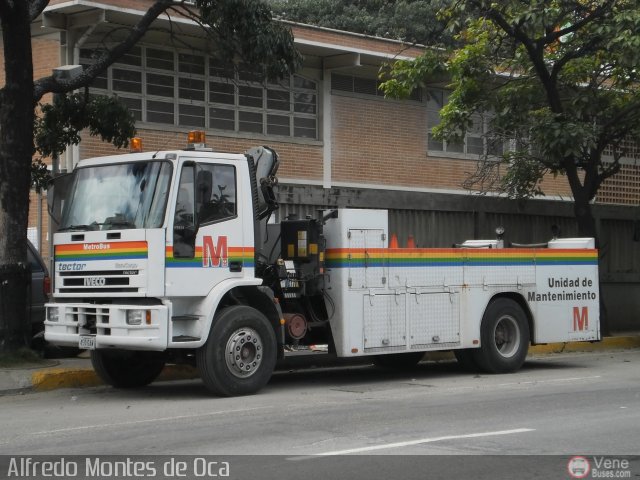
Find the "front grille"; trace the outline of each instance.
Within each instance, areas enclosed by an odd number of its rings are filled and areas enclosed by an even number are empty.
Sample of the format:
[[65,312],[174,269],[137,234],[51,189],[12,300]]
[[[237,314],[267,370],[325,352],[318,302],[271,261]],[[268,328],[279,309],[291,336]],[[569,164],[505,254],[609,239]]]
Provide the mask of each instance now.
[[[59,272],[62,281],[59,289],[59,293],[135,293],[140,291],[140,270],[111,270],[107,271]],[[133,284],[139,286],[130,286]]]
[[60,277],[69,277],[92,276],[131,276],[139,274],[139,270],[111,270],[107,271],[71,271],[59,272]]
[[[114,286],[129,285],[129,278],[124,278],[100,277],[104,279],[104,286],[108,287],[110,286]],[[66,286],[91,286],[86,284],[87,279],[83,278],[74,278],[72,279],[64,279],[63,283],[65,287]],[[86,277],[89,278],[98,278],[96,277]]]
[[99,287],[95,288],[60,288],[59,291],[61,293],[134,293],[139,292],[139,289],[134,287],[126,288],[112,288]]
[[109,308],[89,307],[72,307],[67,310],[65,317],[65,322],[71,322],[76,325],[76,333],[87,334],[96,334],[101,325],[109,325]]

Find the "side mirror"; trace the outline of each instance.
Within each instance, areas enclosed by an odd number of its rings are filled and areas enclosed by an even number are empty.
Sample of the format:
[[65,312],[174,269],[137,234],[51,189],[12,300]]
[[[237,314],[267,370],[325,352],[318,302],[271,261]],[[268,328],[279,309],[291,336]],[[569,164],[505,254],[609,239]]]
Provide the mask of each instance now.
[[245,154],[253,161],[255,169],[256,180],[258,188],[258,194],[257,215],[259,219],[265,218],[272,212],[279,208],[275,197],[274,188],[277,184],[277,179],[276,175],[279,165],[278,155],[274,150],[267,147],[255,147],[248,150]]

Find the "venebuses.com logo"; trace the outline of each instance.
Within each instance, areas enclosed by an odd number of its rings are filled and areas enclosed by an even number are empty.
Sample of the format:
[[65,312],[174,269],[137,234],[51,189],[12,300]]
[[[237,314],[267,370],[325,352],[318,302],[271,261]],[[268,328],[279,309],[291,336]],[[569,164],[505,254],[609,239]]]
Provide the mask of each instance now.
[[591,470],[591,467],[588,459],[582,456],[573,456],[569,461],[567,467],[568,471],[572,478],[582,479],[587,477],[587,476]]
[[591,460],[583,456],[574,456],[569,459],[567,466],[568,472],[572,478],[581,479],[588,478],[631,478],[631,474],[630,463],[628,459],[613,458],[601,456],[599,457],[592,457]]

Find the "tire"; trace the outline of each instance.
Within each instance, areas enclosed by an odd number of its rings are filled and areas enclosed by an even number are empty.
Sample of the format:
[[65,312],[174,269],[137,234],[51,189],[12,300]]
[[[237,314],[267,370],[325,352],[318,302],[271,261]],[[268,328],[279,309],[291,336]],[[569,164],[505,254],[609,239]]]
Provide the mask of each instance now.
[[91,362],[95,371],[104,382],[116,388],[136,388],[148,385],[158,377],[165,365],[165,352],[110,350],[91,350]]
[[458,363],[462,370],[469,372],[475,372],[479,371],[479,367],[474,358],[475,349],[457,349],[453,351],[454,355]]
[[491,301],[484,314],[481,326],[481,348],[473,350],[473,358],[482,371],[489,373],[507,373],[517,371],[523,364],[526,358],[529,346],[530,334],[526,315],[518,303],[508,298],[499,298]]
[[373,359],[374,365],[385,368],[402,370],[403,369],[409,369],[416,366],[421,361],[425,354],[425,352],[411,352],[407,353],[403,353],[382,355],[375,356]]
[[238,396],[256,393],[266,385],[270,379],[276,363],[277,351],[276,337],[273,327],[265,316],[255,309],[247,306],[231,306],[222,310],[215,315],[207,342],[196,352],[196,365],[201,378],[208,390],[219,396]]

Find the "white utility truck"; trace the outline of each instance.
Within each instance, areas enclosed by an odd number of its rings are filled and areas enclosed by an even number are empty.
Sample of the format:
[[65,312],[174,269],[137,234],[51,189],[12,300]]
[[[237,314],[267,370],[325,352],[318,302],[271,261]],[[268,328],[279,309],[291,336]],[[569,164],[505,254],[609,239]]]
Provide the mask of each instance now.
[[274,193],[278,157],[274,151],[262,146],[243,154],[214,153],[198,140],[185,150],[134,153],[82,160],[70,175],[56,179],[50,192],[50,210],[60,226],[54,236],[54,300],[47,305],[45,339],[55,344],[89,349],[96,373],[114,387],[137,387],[153,382],[167,362],[195,364],[206,386],[218,395],[239,395],[257,392],[269,381],[277,361],[292,351],[311,351],[320,344],[339,357],[371,356],[378,365],[402,368],[416,363],[429,351],[453,350],[461,364],[487,372],[513,372],[522,366],[530,344],[600,340],[597,253],[590,238],[553,239],[546,244],[530,247],[504,248],[502,240],[470,240],[455,248],[398,248],[390,242],[386,210],[339,209],[326,211],[322,220],[292,218],[268,225],[268,219],[277,206]]

